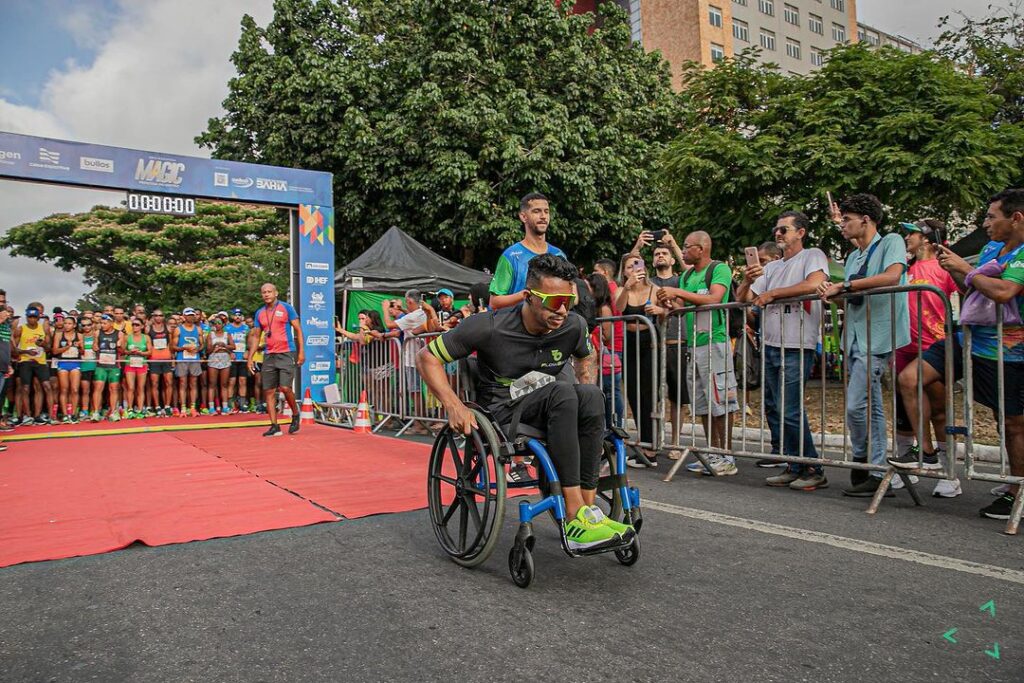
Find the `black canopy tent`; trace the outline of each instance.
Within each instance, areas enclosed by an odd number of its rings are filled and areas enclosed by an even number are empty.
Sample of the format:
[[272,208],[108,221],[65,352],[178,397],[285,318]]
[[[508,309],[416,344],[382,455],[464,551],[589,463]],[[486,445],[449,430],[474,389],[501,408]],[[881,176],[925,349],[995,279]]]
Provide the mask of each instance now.
[[363,253],[338,271],[335,276],[335,290],[343,299],[343,317],[347,315],[347,301],[349,292],[402,293],[409,289],[418,289],[424,292],[434,292],[442,288],[450,288],[459,299],[467,297],[471,285],[489,282],[492,275],[463,266],[436,254],[405,233],[396,226],[392,226],[383,236]]

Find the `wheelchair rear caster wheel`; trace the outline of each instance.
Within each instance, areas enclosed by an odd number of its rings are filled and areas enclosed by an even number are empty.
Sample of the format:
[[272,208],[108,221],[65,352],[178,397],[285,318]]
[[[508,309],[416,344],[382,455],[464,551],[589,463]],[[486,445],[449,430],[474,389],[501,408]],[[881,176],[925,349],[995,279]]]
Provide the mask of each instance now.
[[513,582],[518,586],[522,588],[527,588],[533,581],[535,574],[534,562],[530,550],[523,546],[517,544],[510,549],[508,563],[509,561],[509,569]]
[[625,566],[631,566],[637,562],[640,557],[640,542],[639,535],[635,535],[630,545],[618,550],[614,551],[616,557],[621,564]]

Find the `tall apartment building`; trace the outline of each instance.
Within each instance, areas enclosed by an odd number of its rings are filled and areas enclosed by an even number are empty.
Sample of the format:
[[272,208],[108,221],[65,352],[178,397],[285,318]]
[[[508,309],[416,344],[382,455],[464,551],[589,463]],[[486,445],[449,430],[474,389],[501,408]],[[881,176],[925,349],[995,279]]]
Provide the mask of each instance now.
[[751,46],[762,47],[761,61],[777,63],[784,73],[805,74],[822,64],[822,52],[838,44],[857,41],[856,0],[577,0],[576,11],[591,11],[602,2],[615,2],[629,12],[633,37],[648,50],[659,50],[672,66],[674,85],[680,86],[679,66],[686,61],[695,61],[709,66],[725,57],[734,55]]
[[858,22],[858,42],[865,43],[875,47],[892,47],[908,53],[915,54],[922,52],[924,49],[921,45],[903,36],[890,34],[860,22]]

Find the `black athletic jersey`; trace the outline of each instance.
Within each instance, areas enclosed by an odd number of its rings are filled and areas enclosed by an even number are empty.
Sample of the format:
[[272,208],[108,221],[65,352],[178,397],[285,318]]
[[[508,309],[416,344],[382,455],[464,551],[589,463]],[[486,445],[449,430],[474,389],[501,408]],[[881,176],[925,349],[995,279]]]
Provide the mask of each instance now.
[[510,398],[509,386],[517,379],[534,370],[557,376],[572,356],[586,359],[593,351],[585,320],[574,312],[570,311],[563,325],[556,330],[540,335],[531,334],[525,329],[522,319],[522,303],[514,307],[471,315],[453,329],[434,339],[428,346],[431,353],[441,361],[447,363],[467,357],[476,351],[480,377],[477,400],[484,405],[492,405]]
[[[116,354],[121,333],[115,329],[108,333],[100,331],[97,337],[97,354],[110,353]],[[103,363],[98,363],[99,367],[113,368],[117,367],[117,362],[111,364]]]

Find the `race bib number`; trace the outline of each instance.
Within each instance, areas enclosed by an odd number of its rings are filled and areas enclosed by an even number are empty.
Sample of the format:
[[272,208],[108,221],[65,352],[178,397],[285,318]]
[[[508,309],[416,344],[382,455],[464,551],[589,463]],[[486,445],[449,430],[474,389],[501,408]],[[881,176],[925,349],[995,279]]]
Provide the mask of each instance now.
[[77,346],[66,347],[62,355],[62,358],[67,359],[77,359],[79,356],[79,350]]
[[87,360],[96,360],[96,354],[95,350],[91,349],[85,349],[83,354],[83,358]]
[[115,365],[117,357],[115,352],[101,352],[99,355],[99,363],[105,365]]
[[182,355],[183,360],[196,360],[198,357],[198,353],[193,351],[183,350]]
[[140,368],[144,366],[144,358],[136,356],[132,356],[129,360],[129,367],[134,368]]
[[154,349],[161,350],[166,349],[168,345],[166,338],[153,339]]

